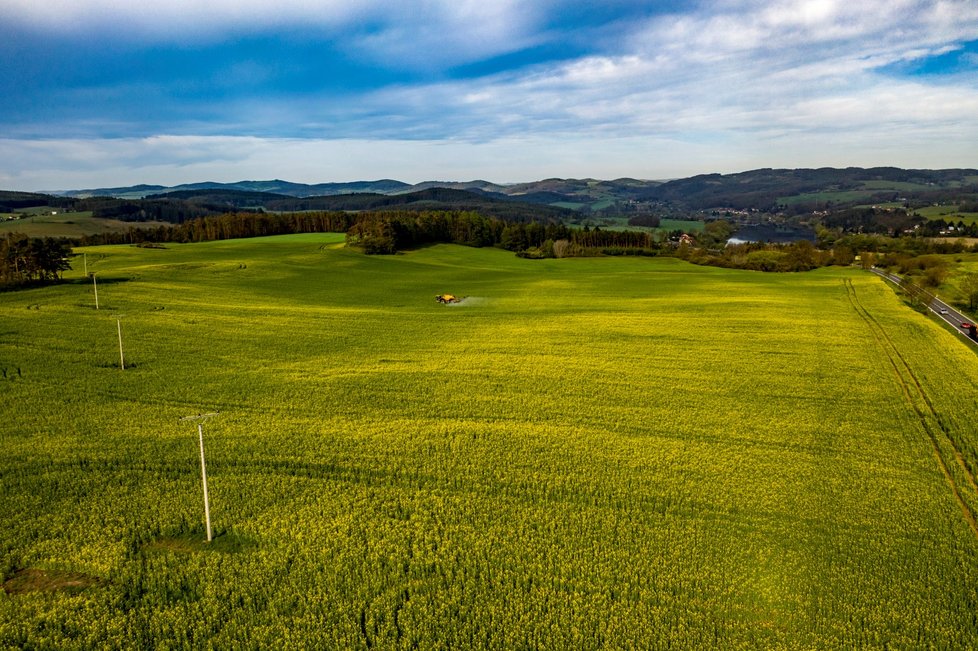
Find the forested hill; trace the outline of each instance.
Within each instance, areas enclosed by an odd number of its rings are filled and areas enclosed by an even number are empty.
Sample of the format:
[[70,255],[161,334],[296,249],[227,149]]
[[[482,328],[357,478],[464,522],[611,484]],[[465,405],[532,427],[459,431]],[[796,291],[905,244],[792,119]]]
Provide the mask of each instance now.
[[937,203],[970,205],[978,201],[978,169],[917,170],[881,167],[877,168],[761,169],[733,174],[707,174],[663,182],[624,178],[607,181],[591,179],[546,179],[528,183],[501,185],[481,180],[465,182],[428,182],[412,185],[389,179],[346,183],[299,184],[280,180],[190,184],[170,188],[144,185],[119,188],[67,192],[55,197],[15,192],[0,192],[0,212],[17,210],[30,205],[51,205],[124,219],[179,221],[173,215],[197,216],[232,209],[261,209],[269,211],[415,209],[450,210],[475,210],[504,219],[560,219],[574,213],[678,213],[729,209],[800,214],[898,202],[912,209]]
[[728,175],[708,174],[670,181],[650,188],[640,199],[686,209],[701,210],[722,207],[768,211],[808,212],[819,209],[898,201],[915,202],[927,205],[931,203],[973,201],[978,194],[978,169],[910,170],[887,167],[876,168],[762,169]]
[[431,210],[451,210],[476,211],[485,215],[512,221],[545,220],[554,221],[572,217],[573,211],[564,208],[521,202],[519,198],[498,194],[434,187],[415,192],[401,194],[359,193],[311,197],[294,197],[278,194],[229,190],[186,190],[147,197],[145,201],[169,201],[178,200],[215,210],[260,208],[272,212],[322,211]]
[[521,201],[519,197],[510,197],[501,194],[433,187],[420,191],[402,194],[358,193],[313,197],[294,197],[283,194],[215,188],[183,190],[161,194],[152,194],[140,199],[130,199],[99,196],[84,198],[55,197],[49,195],[0,191],[0,212],[11,212],[35,206],[51,206],[76,212],[89,211],[93,217],[133,222],[157,222],[180,223],[195,218],[245,210],[275,212],[322,211],[348,211],[365,212],[397,210],[404,211],[471,211],[506,221],[526,222],[533,221],[561,221],[574,217],[574,211],[565,208]]
[[396,209],[403,210],[455,210],[476,211],[485,215],[513,221],[538,220],[560,220],[572,217],[574,213],[570,209],[521,201],[519,197],[510,197],[500,194],[435,187],[411,193],[391,195],[364,193],[320,197],[280,199],[268,202],[266,208],[273,211],[344,210],[371,211]]
[[69,198],[52,196],[46,194],[12,191],[4,191],[0,190],[0,213],[12,213],[18,210],[38,206],[48,206],[57,207],[73,205],[76,201]]
[[279,194],[296,197],[326,196],[331,195],[367,192],[386,194],[411,191],[414,186],[395,180],[385,179],[374,181],[359,181],[343,183],[325,183],[313,184],[295,183],[278,179],[267,181],[243,181],[231,183],[206,182],[186,184],[170,187],[158,185],[140,185],[125,187],[73,190],[57,193],[77,198],[108,197],[138,199],[154,194],[202,191],[234,191]]
[[[973,201],[978,195],[978,169],[919,170],[888,167],[851,168],[761,169],[731,174],[706,174],[664,182],[629,178],[610,180],[552,178],[525,183],[503,185],[481,180],[462,182],[429,181],[413,185],[389,179],[343,183],[302,184],[279,180],[229,183],[200,183],[169,187],[140,185],[123,188],[71,191],[60,195],[79,198],[111,196],[126,199],[140,199],[151,195],[185,199],[193,197],[197,204],[204,202],[203,197],[228,197],[227,192],[280,195],[285,197],[309,199],[317,209],[365,209],[361,206],[399,206],[422,201],[458,202],[463,195],[417,195],[421,191],[451,190],[468,192],[482,197],[591,212],[618,209],[625,205],[648,204],[681,211],[726,208],[772,211],[804,212],[832,206],[836,208],[900,200],[925,203]],[[399,196],[416,195],[401,203],[384,204],[379,197],[353,199],[352,194]],[[330,203],[325,197],[338,197],[338,203]],[[465,196],[464,201],[471,203],[474,199]]]

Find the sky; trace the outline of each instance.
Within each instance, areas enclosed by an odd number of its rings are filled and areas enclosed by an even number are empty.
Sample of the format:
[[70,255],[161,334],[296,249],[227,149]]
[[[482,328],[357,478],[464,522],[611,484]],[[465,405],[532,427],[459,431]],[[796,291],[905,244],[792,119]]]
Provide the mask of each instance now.
[[151,184],[275,179],[312,183],[392,178],[407,182],[484,180],[505,183],[564,177],[664,179],[765,167],[888,166],[911,168],[978,168],[978,0],[608,0],[597,2],[553,0],[130,0],[0,0],[0,189],[59,190]]

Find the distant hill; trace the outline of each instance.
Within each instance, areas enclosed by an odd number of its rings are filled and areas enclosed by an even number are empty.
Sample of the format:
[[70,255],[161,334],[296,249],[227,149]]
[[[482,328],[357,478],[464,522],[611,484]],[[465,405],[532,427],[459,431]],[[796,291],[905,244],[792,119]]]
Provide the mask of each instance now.
[[141,184],[133,186],[59,192],[58,195],[62,196],[78,198],[102,197],[125,198],[141,198],[149,194],[166,191],[168,187],[160,185],[153,185]]
[[48,206],[92,211],[94,215],[140,221],[158,220],[173,221],[231,210],[297,211],[302,210],[475,210],[505,219],[587,219],[589,215],[621,217],[704,215],[731,210],[803,215],[878,205],[901,206],[911,210],[933,205],[972,205],[978,201],[978,169],[921,170],[879,167],[873,168],[760,169],[731,174],[706,174],[663,182],[628,178],[610,180],[550,178],[531,182],[505,185],[483,180],[463,181],[428,181],[414,185],[391,179],[337,183],[302,184],[279,180],[226,183],[204,182],[169,187],[150,185],[67,191],[54,196],[30,193],[0,192],[0,212],[11,212],[34,206]]
[[959,201],[978,192],[978,169],[910,170],[887,167],[876,168],[762,169],[727,175],[709,174],[666,182],[641,193],[639,199],[692,210],[701,210],[722,207],[768,211],[810,212],[814,210],[865,204],[904,201],[926,204],[943,201]]
[[316,211],[434,210],[470,210],[504,219],[522,221],[541,219],[557,221],[573,216],[573,211],[549,206],[531,204],[504,195],[437,187],[400,194],[387,194],[362,192],[334,195],[298,197],[279,194],[220,189],[181,190],[164,194],[147,196],[145,201],[178,200],[213,210],[248,209],[260,208],[277,212]]
[[0,213],[11,213],[18,210],[40,206],[58,206],[66,201],[46,194],[14,191],[0,191]]
[[389,194],[411,190],[413,186],[399,181],[384,179],[376,181],[362,181],[343,183],[301,184],[281,180],[261,181],[243,181],[231,183],[205,182],[179,185],[170,187],[157,185],[140,185],[118,188],[75,190],[56,193],[63,196],[82,198],[101,196],[110,196],[118,198],[144,198],[148,196],[200,190],[254,192],[279,194],[296,197],[321,196],[362,192]]
[[56,196],[42,193],[0,190],[0,213],[12,213],[16,211],[20,212],[29,209],[45,206],[50,206],[69,205],[74,204],[76,200],[60,196]]
[[148,195],[143,198],[148,201],[159,200],[182,200],[198,204],[209,205],[222,210],[248,208],[265,208],[269,203],[284,200],[294,200],[293,196],[271,192],[236,190],[220,188],[203,188],[199,189],[185,189],[164,193]]
[[471,191],[481,191],[487,193],[493,193],[506,194],[506,186],[482,180],[473,180],[475,181],[461,182],[429,181],[416,184],[410,187],[407,191],[416,191],[434,188],[444,188]]
[[579,208],[589,208],[594,205],[617,201],[631,201],[657,186],[661,182],[624,179],[605,181],[590,179],[552,179],[512,185],[502,185],[483,180],[461,182],[443,181],[428,181],[412,185],[394,180],[383,180],[339,183],[301,184],[280,180],[225,183],[205,182],[173,186],[141,185],[127,187],[75,190],[57,193],[62,196],[80,198],[104,197],[108,196],[127,199],[159,198],[165,195],[186,197],[185,192],[211,191],[213,197],[226,192],[270,193],[300,198],[324,197],[357,194],[400,195],[439,188],[478,193],[497,199],[511,198],[518,201],[541,205],[573,205]]

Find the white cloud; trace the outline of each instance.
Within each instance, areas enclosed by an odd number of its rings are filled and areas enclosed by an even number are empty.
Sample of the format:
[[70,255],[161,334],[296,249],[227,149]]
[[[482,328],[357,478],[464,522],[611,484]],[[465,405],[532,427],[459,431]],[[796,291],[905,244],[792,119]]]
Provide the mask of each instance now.
[[787,64],[797,62],[800,54],[823,58],[827,54],[826,43],[841,45],[844,52],[873,51],[901,51],[911,45],[932,47],[959,40],[973,39],[978,21],[978,4],[970,0],[865,0],[843,2],[838,0],[777,0],[766,2],[718,3],[698,12],[652,19],[632,36],[631,42],[634,49],[645,52],[669,51],[682,60],[713,60],[745,54],[764,57]]
[[0,13],[8,19],[65,32],[82,31],[98,26],[114,26],[118,29],[154,34],[162,38],[177,28],[188,28],[195,32],[210,29],[240,28],[245,25],[264,26],[297,22],[334,26],[349,22],[364,14],[364,4],[369,10],[369,3],[354,3],[337,0],[314,2],[303,0],[283,0],[273,3],[256,0],[211,0],[204,2],[193,0],[172,0],[149,2],[131,2],[127,0],[50,0],[42,3],[31,0],[4,0]]
[[[487,178],[503,182],[562,175],[671,177],[706,171],[735,171],[755,166],[894,165],[909,167],[977,166],[972,144],[978,141],[978,87],[959,78],[933,79],[896,76],[886,66],[947,52],[978,33],[978,2],[971,0],[718,0],[692,13],[661,15],[633,25],[616,50],[482,78],[390,87],[340,100],[328,94],[254,98],[214,105],[211,112],[226,117],[224,125],[182,125],[181,133],[236,133],[301,135],[309,139],[173,136],[126,140],[0,141],[0,184],[29,188],[280,177],[309,182],[389,176],[406,180]],[[358,23],[371,12],[388,11],[375,35],[362,36],[358,45],[407,59],[406,66],[424,66],[424,48],[459,49],[461,57],[485,57],[498,39],[511,44],[533,42],[544,5],[533,11],[516,0],[501,3],[430,1],[392,8],[367,0],[354,13],[344,5],[317,5],[323,23]],[[416,41],[397,35],[403,21],[414,21],[421,31]],[[277,19],[304,12],[298,0],[286,0]],[[252,18],[266,10],[264,4],[245,2],[243,12]],[[231,0],[219,0],[208,9],[185,8],[187,12],[227,9]],[[238,73],[253,77],[263,71],[243,63]],[[98,0],[89,7],[115,7],[111,0]]]
[[[532,46],[538,43],[534,30],[535,24],[542,16],[542,6],[510,0],[488,2],[469,0],[428,0],[423,2],[398,4],[384,10],[382,27],[374,31],[350,34],[350,43],[343,47],[361,58],[384,62],[387,66],[414,69],[435,69],[490,57]],[[338,42],[343,46],[342,36]]]
[[[592,56],[555,66],[543,66],[527,74],[504,73],[492,78],[384,90],[363,99],[379,115],[385,106],[406,107],[422,134],[434,137],[439,130],[475,141],[522,133],[634,135],[655,136],[763,129],[790,132],[802,127],[831,136],[840,130],[858,125],[885,139],[896,138],[911,121],[924,131],[959,119],[962,131],[974,131],[966,114],[977,106],[978,90],[971,85],[939,83],[923,79],[901,79],[880,71],[890,64],[945,52],[954,47],[943,33],[978,32],[978,3],[954,3],[961,11],[951,26],[935,11],[935,4],[900,0],[845,2],[820,1],[735,4],[740,13],[656,17],[630,40],[630,51],[620,56]],[[924,26],[898,39],[888,37],[908,21]],[[833,28],[839,20],[848,23],[844,28]]]
[[29,26],[45,33],[58,32],[65,34],[111,33],[113,40],[166,43],[199,43],[203,41],[220,41],[243,35],[288,31],[293,38],[327,37],[339,47],[362,59],[382,62],[392,68],[426,68],[464,63],[535,44],[534,26],[545,14],[547,3],[524,0],[415,0],[408,2],[385,0],[278,0],[274,3],[263,0],[174,0],[143,2],[125,0],[1,0],[0,23]]

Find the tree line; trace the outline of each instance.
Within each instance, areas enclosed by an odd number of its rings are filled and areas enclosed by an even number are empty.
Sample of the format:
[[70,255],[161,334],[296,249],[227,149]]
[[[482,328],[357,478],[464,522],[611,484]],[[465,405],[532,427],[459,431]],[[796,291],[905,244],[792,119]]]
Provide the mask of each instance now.
[[55,281],[59,279],[63,271],[70,269],[68,258],[71,253],[69,244],[65,241],[52,238],[31,238],[21,234],[8,233],[0,241],[0,286],[9,287]]
[[473,211],[455,211],[411,212],[403,211],[371,213],[362,215],[347,232],[347,243],[361,248],[367,253],[389,253],[434,243],[453,243],[476,247],[496,246],[519,253],[528,249],[541,247],[546,242],[569,238],[572,234],[568,227],[557,221],[542,223],[538,221],[522,222],[512,222],[486,216]]
[[400,212],[396,213],[373,213],[361,216],[347,232],[347,243],[361,248],[367,253],[379,254],[391,253],[432,243],[456,243],[475,247],[496,246],[528,258],[565,257],[588,255],[655,255],[662,247],[652,232],[604,230],[586,227],[582,230],[572,229],[558,221],[542,221],[519,222],[506,221],[472,212],[425,212],[421,213]]
[[[496,246],[516,252],[543,245],[547,240],[572,239],[575,233],[558,221],[512,222],[470,211],[422,211],[400,210],[362,213],[320,211],[289,213],[268,213],[238,212],[192,219],[183,223],[82,236],[76,242],[81,245],[160,243],[175,242],[183,243],[301,233],[328,232],[347,233],[347,243],[361,248],[368,254],[385,254],[435,243],[456,243],[475,247]],[[603,236],[608,241],[618,241],[612,236]]]
[[109,232],[82,236],[76,242],[83,246],[110,244],[169,243],[186,243],[301,233],[326,232],[346,232],[358,217],[354,214],[339,212],[277,213],[236,212],[195,218],[179,224],[169,224],[152,227],[132,228],[124,232]]

